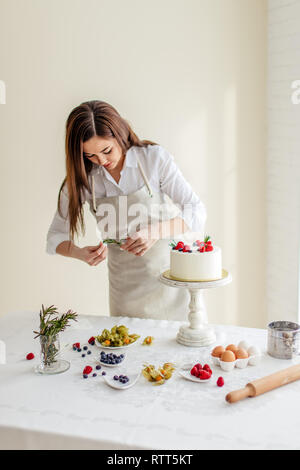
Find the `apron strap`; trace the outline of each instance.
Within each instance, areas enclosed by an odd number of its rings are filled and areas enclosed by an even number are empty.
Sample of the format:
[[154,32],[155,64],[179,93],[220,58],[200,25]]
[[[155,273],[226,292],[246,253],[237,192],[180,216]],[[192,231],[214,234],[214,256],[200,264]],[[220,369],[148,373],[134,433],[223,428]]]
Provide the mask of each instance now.
[[95,195],[95,186],[94,175],[92,175],[92,185],[91,183],[92,187],[92,196],[93,210],[96,214],[97,211]]
[[153,197],[153,194],[152,189],[150,185],[149,181],[145,173],[137,155],[136,154],[137,162],[138,166],[143,179],[148,190],[150,197]]
[[[141,164],[137,155],[136,155],[138,167],[140,171],[141,175],[148,190],[150,198],[151,197],[153,197],[153,193],[148,179]],[[91,180],[92,197],[93,209],[96,214],[97,209],[96,205],[95,190],[95,186],[94,175],[92,175]]]

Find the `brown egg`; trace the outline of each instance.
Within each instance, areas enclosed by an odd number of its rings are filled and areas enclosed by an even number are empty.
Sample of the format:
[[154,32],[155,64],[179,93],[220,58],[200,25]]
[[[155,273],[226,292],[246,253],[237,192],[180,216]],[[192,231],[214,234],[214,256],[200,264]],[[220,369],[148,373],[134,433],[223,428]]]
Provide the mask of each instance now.
[[214,357],[221,357],[222,354],[225,350],[223,346],[216,346],[213,350],[211,354]]
[[237,359],[244,359],[249,357],[248,354],[246,350],[242,348],[241,348],[239,349],[235,352],[235,354]]
[[226,348],[226,350],[231,351],[234,353],[237,353],[235,352],[239,349],[238,348],[237,346],[233,344],[229,344]]
[[222,355],[221,357],[221,361],[226,362],[232,362],[236,360],[235,354],[231,351],[229,350],[225,350]]

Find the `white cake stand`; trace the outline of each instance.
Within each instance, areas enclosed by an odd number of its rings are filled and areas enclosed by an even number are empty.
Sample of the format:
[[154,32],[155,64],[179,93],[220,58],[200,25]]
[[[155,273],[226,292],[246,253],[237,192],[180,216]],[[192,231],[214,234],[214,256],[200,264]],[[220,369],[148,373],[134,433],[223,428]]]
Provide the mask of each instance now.
[[191,299],[189,305],[189,313],[188,317],[189,321],[189,325],[185,325],[181,326],[177,335],[177,341],[182,344],[191,347],[201,347],[210,345],[216,341],[216,336],[213,328],[207,324],[206,316],[206,312],[204,308],[203,297],[203,290],[205,289],[221,287],[227,285],[232,281],[232,277],[230,273],[223,269],[222,272],[222,278],[210,281],[184,281],[178,280],[170,276],[170,270],[165,271],[160,275],[159,280],[167,286],[179,288],[186,288],[190,293]]

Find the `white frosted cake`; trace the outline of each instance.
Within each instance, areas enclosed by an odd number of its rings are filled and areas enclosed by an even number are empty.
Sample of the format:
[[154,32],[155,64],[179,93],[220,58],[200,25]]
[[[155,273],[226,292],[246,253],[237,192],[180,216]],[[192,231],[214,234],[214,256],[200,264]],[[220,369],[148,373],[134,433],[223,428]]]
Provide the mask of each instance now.
[[204,241],[202,242],[198,240],[193,243],[193,249],[189,246],[180,241],[176,244],[174,241],[171,245],[170,256],[170,276],[175,279],[186,281],[203,281],[216,280],[222,278],[222,252],[220,247],[213,246],[210,237],[206,237]]

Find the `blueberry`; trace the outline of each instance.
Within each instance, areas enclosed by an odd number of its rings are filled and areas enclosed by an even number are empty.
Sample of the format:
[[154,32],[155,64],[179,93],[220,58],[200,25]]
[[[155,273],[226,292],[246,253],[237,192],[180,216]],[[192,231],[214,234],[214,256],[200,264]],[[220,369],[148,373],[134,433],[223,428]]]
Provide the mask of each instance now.
[[102,376],[106,375],[106,372],[104,370],[102,373]]
[[85,354],[83,354],[80,356],[84,358],[85,356]]
[[96,377],[97,375],[97,373],[93,373],[93,377]]
[[77,350],[76,346],[73,346],[73,350],[76,351]]
[[190,253],[192,253],[192,250],[187,251]]
[[183,248],[179,248],[178,251],[181,252],[183,251]]
[[171,250],[176,250],[176,246],[175,246],[171,248],[173,249]]
[[87,350],[88,348],[89,347],[85,346],[84,345],[83,350]]
[[78,348],[77,351],[80,352],[81,352],[81,348]]
[[95,341],[93,341],[90,343],[93,347],[95,345]]
[[116,374],[113,378],[115,380],[119,380],[119,378]]
[[83,378],[86,378],[84,379],[88,378],[88,375],[87,374],[83,374]]
[[96,370],[100,370],[101,369],[101,365],[96,365]]
[[121,353],[120,358],[123,359],[124,357],[123,353],[122,355]]
[[91,352],[89,349],[87,352],[88,355],[92,353]]

